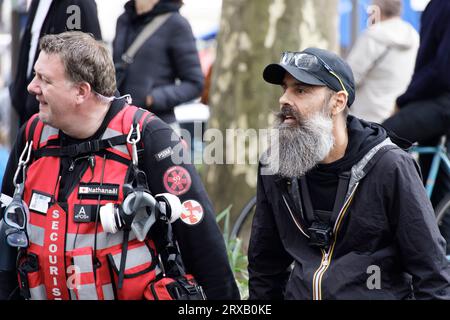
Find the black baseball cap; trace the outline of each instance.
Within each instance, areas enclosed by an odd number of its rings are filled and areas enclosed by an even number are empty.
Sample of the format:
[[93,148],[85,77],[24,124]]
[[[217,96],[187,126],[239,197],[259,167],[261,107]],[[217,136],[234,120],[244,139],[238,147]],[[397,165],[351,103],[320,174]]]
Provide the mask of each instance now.
[[355,88],[353,72],[348,64],[344,60],[334,53],[329,51],[317,48],[308,48],[300,52],[287,52],[283,53],[280,63],[269,64],[263,71],[263,78],[267,83],[282,85],[286,71],[296,79],[301,82],[312,85],[317,85],[326,86],[337,92],[343,90],[348,93],[348,100],[347,104],[350,108],[355,98]]

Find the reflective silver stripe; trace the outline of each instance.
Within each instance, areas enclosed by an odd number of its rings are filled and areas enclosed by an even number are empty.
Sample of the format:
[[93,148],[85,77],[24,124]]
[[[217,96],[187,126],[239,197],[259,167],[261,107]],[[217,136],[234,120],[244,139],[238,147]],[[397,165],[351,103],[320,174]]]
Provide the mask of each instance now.
[[155,276],[157,276],[162,273],[162,271],[158,265],[156,265],[155,270]]
[[45,229],[31,224],[28,224],[28,230],[27,230],[30,241],[30,242],[43,247],[44,243]]
[[[70,251],[77,248],[90,247],[94,247],[95,234],[78,234],[78,235],[69,232],[66,236],[66,251]],[[97,249],[101,250],[117,245],[122,244],[123,238],[123,233],[119,232],[115,234],[105,233],[107,232],[102,232],[97,234]],[[130,232],[129,241],[136,239],[136,235],[132,232]]]
[[[146,245],[142,245],[142,246],[128,250],[126,258],[126,262],[125,269],[127,270],[152,261],[152,258],[150,253],[149,250]],[[116,266],[116,267],[120,266],[121,254],[122,253],[117,253],[119,254],[113,255],[114,262]]]
[[[123,135],[123,133],[109,128],[107,128],[101,138],[102,140],[118,136]],[[113,148],[125,154],[129,155],[128,149],[127,149],[126,145],[115,145],[117,146],[113,146]]]
[[40,144],[47,141],[50,136],[57,135],[59,132],[59,130],[55,128],[48,125],[45,125],[42,131],[40,140]]
[[105,284],[107,285],[103,285],[102,287],[104,298],[104,300],[114,300],[114,294],[112,284]]
[[95,284],[87,284],[85,285],[80,285],[78,289],[78,299],[81,300],[98,300],[98,297],[96,289]]
[[390,145],[394,145],[390,139],[391,138],[386,138],[386,139],[374,147],[357,163],[352,167],[351,172],[351,177],[347,191],[346,197],[345,198],[345,202],[349,198],[355,184],[360,181],[365,177],[366,173],[364,170],[366,166],[379,150],[385,146]]
[[81,255],[79,256],[74,256],[73,259],[74,261],[74,265],[79,268],[79,272],[82,273],[93,273],[92,255]]
[[[66,251],[70,251],[76,248],[93,247],[94,245],[95,234],[80,234],[68,233],[66,236]],[[123,239],[123,233],[119,232],[115,234],[102,232],[97,234],[97,248],[101,250],[117,245],[122,243]],[[45,229],[41,227],[30,224],[28,224],[28,234],[31,242],[37,245],[42,246],[44,245]],[[129,241],[136,239],[134,232],[130,232]]]
[[31,300],[46,300],[47,298],[46,290],[44,285],[42,285],[32,288],[29,289],[30,291]]

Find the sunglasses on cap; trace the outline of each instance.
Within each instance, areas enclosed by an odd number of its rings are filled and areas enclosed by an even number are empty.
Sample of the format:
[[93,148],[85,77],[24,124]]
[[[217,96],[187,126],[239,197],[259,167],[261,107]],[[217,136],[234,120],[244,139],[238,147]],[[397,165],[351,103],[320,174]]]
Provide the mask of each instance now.
[[338,80],[344,92],[348,97],[348,92],[345,87],[341,79],[333,70],[327,63],[320,58],[312,54],[296,52],[291,52],[287,51],[283,52],[280,60],[280,64],[287,65],[291,65],[303,70],[313,73],[316,73],[324,68],[332,75]]

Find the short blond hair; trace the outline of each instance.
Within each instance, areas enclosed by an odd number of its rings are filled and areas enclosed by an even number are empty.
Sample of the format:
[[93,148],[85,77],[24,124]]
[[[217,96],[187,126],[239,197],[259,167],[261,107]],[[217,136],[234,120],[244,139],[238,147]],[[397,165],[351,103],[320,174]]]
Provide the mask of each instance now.
[[48,54],[57,54],[61,59],[64,65],[65,71],[67,76],[72,82],[77,83],[85,82],[89,83],[94,91],[99,94],[108,97],[113,96],[116,90],[115,67],[111,55],[106,46],[101,42],[96,40],[92,35],[78,31],[70,31],[59,34],[45,35],[40,41],[40,49]]

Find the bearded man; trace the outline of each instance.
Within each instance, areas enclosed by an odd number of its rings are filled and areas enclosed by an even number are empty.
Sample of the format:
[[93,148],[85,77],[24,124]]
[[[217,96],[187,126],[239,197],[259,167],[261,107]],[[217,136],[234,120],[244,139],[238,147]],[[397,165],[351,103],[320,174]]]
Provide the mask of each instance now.
[[279,64],[269,64],[262,73],[266,82],[283,86],[275,130],[278,137],[260,162],[257,192],[257,208],[253,223],[249,251],[249,279],[250,299],[446,299],[450,298],[450,269],[445,254],[445,241],[440,234],[435,221],[433,209],[423,187],[418,167],[412,157],[398,146],[406,147],[405,143],[389,133],[380,125],[369,123],[348,115],[348,109],[356,98],[353,74],[347,63],[331,52],[315,48],[309,48],[301,52],[284,52]]

